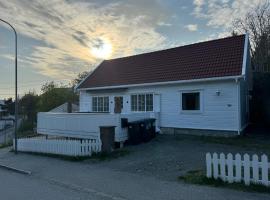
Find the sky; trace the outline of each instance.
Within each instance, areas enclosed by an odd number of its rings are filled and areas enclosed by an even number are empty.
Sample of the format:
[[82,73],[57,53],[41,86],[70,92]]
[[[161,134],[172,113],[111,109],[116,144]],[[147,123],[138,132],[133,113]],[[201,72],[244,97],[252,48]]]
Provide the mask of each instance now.
[[[12,24],[18,32],[18,79],[19,95],[21,96],[30,90],[39,93],[42,85],[50,80],[57,83],[67,84],[81,72],[93,70],[103,60],[159,50],[229,36],[232,31],[233,20],[244,17],[247,13],[261,3],[270,0],[140,0],[23,0],[0,0],[0,18]],[[0,99],[14,96],[14,34],[8,26],[0,22]]]

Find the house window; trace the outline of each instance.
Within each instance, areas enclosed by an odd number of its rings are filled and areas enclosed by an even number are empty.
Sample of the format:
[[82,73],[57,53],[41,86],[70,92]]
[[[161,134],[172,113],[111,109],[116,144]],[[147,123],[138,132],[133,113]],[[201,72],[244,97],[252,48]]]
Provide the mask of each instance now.
[[95,112],[109,112],[109,97],[92,97],[92,111]]
[[200,109],[200,92],[190,92],[188,93],[182,93],[182,110],[185,111],[185,110],[188,111],[199,111]]
[[138,111],[142,112],[149,111],[153,111],[153,94],[137,94],[135,95],[131,95],[131,110],[134,111]]

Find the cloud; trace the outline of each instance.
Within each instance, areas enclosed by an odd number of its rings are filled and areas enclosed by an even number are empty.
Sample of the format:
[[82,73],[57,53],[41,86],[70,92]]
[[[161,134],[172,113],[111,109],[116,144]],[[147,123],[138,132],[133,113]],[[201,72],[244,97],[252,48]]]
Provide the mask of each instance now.
[[171,23],[159,22],[156,24],[159,26],[168,26],[166,27],[171,26],[173,25]]
[[135,1],[129,0],[124,2],[120,0],[107,3],[104,1],[98,1],[95,3],[87,1],[58,0],[42,1],[15,0],[11,1],[0,1],[0,17],[7,20],[14,25],[20,34],[33,39],[40,43],[33,47],[32,54],[26,59],[36,71],[46,76],[54,78],[71,78],[80,71],[87,70],[101,61],[91,55],[90,49],[96,45],[96,41],[102,38],[106,38],[112,45],[114,51],[112,57],[117,57],[134,54],[138,51],[150,51],[154,49],[161,49],[166,43],[166,38],[155,30],[160,25],[167,26],[166,20],[167,12],[156,0],[150,0],[146,2],[142,0]]
[[221,1],[213,0],[209,0],[205,1],[199,0],[194,0],[194,2],[193,2],[195,6],[193,11],[193,15],[198,18],[203,18],[207,20],[207,26],[215,28],[229,29],[232,28],[233,21],[238,18],[242,18],[243,17],[250,11],[263,2],[270,1],[268,0],[244,0],[246,1],[240,0],[219,0]]
[[199,30],[198,29],[198,25],[196,24],[189,24],[185,26],[186,29],[192,32]]
[[194,0],[193,3],[195,6],[194,13],[197,15],[199,15],[202,9],[202,7],[205,3],[205,0]]
[[203,0],[194,0],[193,3],[195,5],[200,7],[205,4],[205,1]]

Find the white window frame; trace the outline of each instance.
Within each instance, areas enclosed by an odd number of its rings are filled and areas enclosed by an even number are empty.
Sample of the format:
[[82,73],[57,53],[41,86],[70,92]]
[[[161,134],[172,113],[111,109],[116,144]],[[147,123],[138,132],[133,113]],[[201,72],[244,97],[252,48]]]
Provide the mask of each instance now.
[[[203,99],[203,90],[199,89],[197,90],[181,90],[180,93],[180,113],[185,114],[202,114],[204,109],[203,104],[204,106]],[[184,94],[185,93],[199,93],[199,99],[200,109],[198,110],[183,110],[182,105],[182,94]]]
[[[154,93],[150,93],[144,92],[146,93],[134,93],[130,94],[130,111],[136,113],[154,112]],[[147,106],[146,95],[152,95],[152,109],[151,111],[147,111],[146,108]],[[145,102],[144,109],[143,111],[139,111],[139,95],[144,95],[144,100]],[[137,96],[137,109],[136,111],[132,110],[132,96],[135,95]]]
[[[92,112],[105,113],[109,113],[110,111],[110,100],[109,96],[92,96]],[[102,108],[103,106],[103,111],[99,111],[99,100],[98,100],[99,98],[103,98],[103,103]],[[104,111],[105,107],[104,100],[106,98],[108,98],[108,110],[106,111]],[[97,106],[96,105],[97,110],[95,111],[94,111],[93,107],[94,109],[94,98],[97,98]]]

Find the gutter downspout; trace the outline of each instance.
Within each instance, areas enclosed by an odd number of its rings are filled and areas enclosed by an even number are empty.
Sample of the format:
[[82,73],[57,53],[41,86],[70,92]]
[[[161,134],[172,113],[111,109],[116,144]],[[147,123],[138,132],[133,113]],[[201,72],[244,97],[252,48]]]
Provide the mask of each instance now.
[[241,101],[240,97],[241,93],[240,80],[238,79],[236,79],[237,88],[237,92],[238,106],[238,135],[241,135]]

